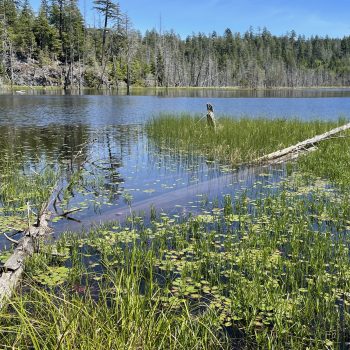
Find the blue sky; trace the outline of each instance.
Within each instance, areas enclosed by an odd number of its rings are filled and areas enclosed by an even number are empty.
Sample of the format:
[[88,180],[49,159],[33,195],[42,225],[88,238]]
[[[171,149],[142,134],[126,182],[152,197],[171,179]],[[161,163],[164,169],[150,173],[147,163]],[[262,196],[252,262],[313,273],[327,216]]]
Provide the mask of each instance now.
[[[228,0],[119,0],[120,5],[123,12],[127,12],[135,27],[143,33],[148,29],[154,28],[159,29],[161,21],[163,31],[172,29],[183,37],[200,32],[207,34],[215,30],[218,34],[222,34],[226,28],[230,28],[233,32],[245,32],[251,26],[256,30],[265,26],[274,34],[281,35],[294,29],[299,34],[303,34],[308,37],[317,34],[321,36],[340,37],[350,34],[350,0],[335,0],[331,1],[313,0]],[[90,25],[98,25],[100,21],[97,15],[92,15],[92,0],[78,0],[82,11],[86,13],[86,17]],[[36,9],[40,0],[32,0],[33,7]]]

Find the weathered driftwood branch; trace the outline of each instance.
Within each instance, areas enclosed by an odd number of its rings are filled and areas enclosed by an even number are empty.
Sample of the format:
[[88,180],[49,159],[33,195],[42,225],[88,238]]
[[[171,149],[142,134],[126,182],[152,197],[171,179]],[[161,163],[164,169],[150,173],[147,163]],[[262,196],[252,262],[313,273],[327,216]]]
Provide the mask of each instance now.
[[72,209],[62,213],[63,214],[60,214],[57,216],[66,217],[70,214],[81,210],[81,208],[74,208],[76,209]]
[[49,227],[47,222],[49,215],[47,210],[48,204],[46,204],[42,209],[37,219],[37,223],[31,226],[24,232],[24,236],[17,242],[17,246],[12,254],[2,267],[2,271],[0,279],[0,308],[2,308],[6,299],[10,297],[13,291],[16,287],[21,278],[23,272],[25,259],[36,251],[38,250],[38,244],[39,238],[51,232],[51,228]]
[[350,129],[350,123],[344,125],[331,130],[327,132],[309,139],[307,139],[294,145],[263,156],[254,161],[260,163],[274,164],[297,158],[300,154],[312,151],[317,149],[316,146],[319,142],[332,138],[332,136],[346,130]]
[[5,238],[14,244],[18,245],[19,241],[16,240],[11,237],[9,237],[4,231],[3,235],[4,233]]

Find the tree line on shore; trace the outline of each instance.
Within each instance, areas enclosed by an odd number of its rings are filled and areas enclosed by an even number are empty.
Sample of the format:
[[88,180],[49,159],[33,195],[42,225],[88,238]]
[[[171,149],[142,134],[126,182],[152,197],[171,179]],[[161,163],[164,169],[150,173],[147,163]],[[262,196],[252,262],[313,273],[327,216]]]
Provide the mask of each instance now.
[[215,32],[208,34],[199,33],[190,35],[183,39],[173,31],[149,30],[143,35],[134,28],[129,17],[121,11],[119,4],[113,0],[95,0],[93,9],[100,17],[101,25],[92,27],[87,24],[75,0],[43,0],[36,15],[27,0],[20,4],[17,0],[3,0],[0,4],[0,31],[2,42],[0,49],[0,75],[4,82],[17,84],[40,85],[61,85],[65,87],[106,87],[135,86],[188,87],[233,86],[248,88],[300,87],[319,86],[348,86],[350,82],[350,37],[334,38],[314,36],[309,38],[299,35],[292,31],[280,36],[273,35],[265,28],[253,31],[252,27],[244,33],[234,33],[228,27],[222,35]]

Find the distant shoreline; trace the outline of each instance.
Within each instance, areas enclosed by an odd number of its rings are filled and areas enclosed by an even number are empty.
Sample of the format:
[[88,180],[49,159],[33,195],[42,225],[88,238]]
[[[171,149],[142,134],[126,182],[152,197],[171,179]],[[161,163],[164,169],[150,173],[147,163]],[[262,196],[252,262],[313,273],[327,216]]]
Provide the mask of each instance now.
[[[322,90],[334,90],[339,89],[350,90],[350,86],[310,86],[304,87],[300,86],[296,87],[279,87],[267,88],[261,87],[255,88],[251,88],[235,86],[226,86],[222,87],[218,86],[202,87],[192,87],[188,86],[174,87],[153,87],[131,86],[130,90],[140,91],[143,90],[152,91],[183,90],[206,90],[239,91],[247,91],[251,92],[256,91],[266,91],[289,90],[293,91],[304,90],[315,90],[313,89]],[[64,87],[58,86],[40,86],[2,85],[0,87],[0,91],[12,91],[14,92],[23,90],[24,91],[36,90],[37,91],[45,90],[50,91],[65,91]],[[79,87],[73,87],[65,90],[68,91],[102,91],[113,91],[126,92],[127,90],[125,87],[102,88],[97,89],[92,87],[83,87],[79,89]]]

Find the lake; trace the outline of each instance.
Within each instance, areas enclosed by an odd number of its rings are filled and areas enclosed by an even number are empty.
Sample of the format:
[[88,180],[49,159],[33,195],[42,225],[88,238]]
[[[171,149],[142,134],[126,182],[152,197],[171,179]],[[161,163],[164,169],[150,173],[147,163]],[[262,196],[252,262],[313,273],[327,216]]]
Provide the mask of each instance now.
[[[350,89],[328,89],[249,91],[204,89],[205,90],[136,90],[133,96],[104,94],[62,95],[52,91],[28,91],[24,94],[4,92],[0,96],[0,128],[2,144],[12,149],[14,156],[27,161],[25,172],[41,171],[48,165],[60,164],[63,171],[61,185],[65,185],[72,181],[72,175],[79,170],[80,184],[69,193],[61,193],[51,211],[63,214],[73,210],[70,214],[56,219],[53,225],[56,235],[65,230],[79,230],[92,224],[107,220],[123,220],[130,211],[149,213],[152,204],[160,214],[162,211],[175,215],[188,215],[196,212],[208,201],[220,201],[223,195],[229,193],[233,198],[243,192],[254,197],[267,183],[272,185],[284,175],[284,168],[243,168],[231,170],[229,166],[210,161],[200,156],[179,155],[162,150],[148,140],[143,128],[146,121],[162,113],[180,113],[185,112],[205,114],[207,101],[213,104],[216,116],[249,117],[286,118],[334,120],[341,118],[350,119]],[[4,247],[5,241],[0,237],[0,246]]]

